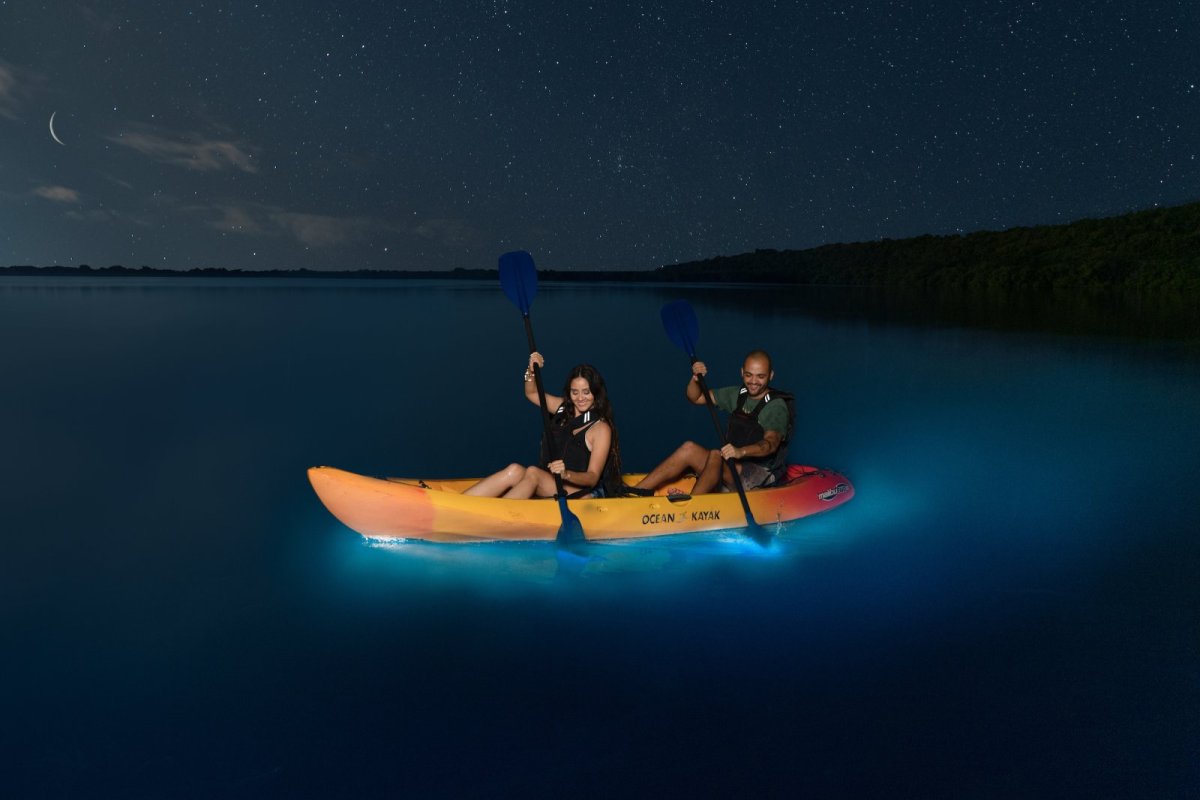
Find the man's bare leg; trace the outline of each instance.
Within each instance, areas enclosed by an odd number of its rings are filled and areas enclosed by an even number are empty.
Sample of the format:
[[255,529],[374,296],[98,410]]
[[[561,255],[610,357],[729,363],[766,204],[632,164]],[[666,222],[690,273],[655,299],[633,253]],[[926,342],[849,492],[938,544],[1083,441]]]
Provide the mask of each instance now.
[[719,450],[709,451],[710,455],[703,469],[699,472],[695,485],[692,491],[692,495],[707,494],[713,492],[722,480],[727,483],[731,483],[732,479],[729,472],[729,467],[724,463]]
[[688,440],[636,484],[636,488],[654,490],[690,471],[698,475],[703,472],[709,459],[711,450]]

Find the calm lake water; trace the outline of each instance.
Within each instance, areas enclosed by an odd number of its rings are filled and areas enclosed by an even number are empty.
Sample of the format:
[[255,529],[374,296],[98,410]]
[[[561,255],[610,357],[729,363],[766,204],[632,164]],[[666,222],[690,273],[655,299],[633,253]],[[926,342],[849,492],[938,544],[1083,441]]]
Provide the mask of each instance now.
[[0,282],[1,619],[0,792],[6,797],[832,796],[955,798],[1196,797],[1200,780],[1200,352],[1195,341],[996,331],[846,313],[822,314],[775,291],[542,285],[532,315],[551,387],[580,359],[600,367],[614,399],[627,469],[647,469],[682,439],[711,436],[707,413],[682,401],[689,363],[664,336],[657,312],[666,300],[689,298],[701,321],[700,356],[732,383],[745,350],[766,344],[776,358],[777,385],[799,395],[794,460],[843,470],[858,489],[848,506],[785,526],[767,551],[735,534],[589,546],[581,558],[558,554],[552,545],[371,546],[327,514],[306,484],[305,467],[323,463],[370,474],[470,477],[535,455],[540,422],[521,394],[526,345],[519,314],[492,283],[11,279]]

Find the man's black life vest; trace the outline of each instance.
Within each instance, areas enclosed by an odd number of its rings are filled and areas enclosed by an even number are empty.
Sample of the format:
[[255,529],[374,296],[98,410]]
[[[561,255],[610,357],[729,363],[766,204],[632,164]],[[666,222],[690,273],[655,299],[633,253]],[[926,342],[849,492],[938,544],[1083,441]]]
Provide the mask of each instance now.
[[793,432],[795,412],[793,395],[785,391],[769,388],[763,397],[749,413],[743,409],[749,396],[748,390],[743,386],[739,393],[735,408],[730,416],[727,432],[728,442],[736,447],[745,447],[763,440],[766,432],[758,421],[758,417],[769,402],[776,401],[786,403],[788,414],[787,427],[775,452],[768,456],[756,458],[746,458],[741,460],[760,464],[774,474],[777,481],[783,478],[787,465],[787,446]]

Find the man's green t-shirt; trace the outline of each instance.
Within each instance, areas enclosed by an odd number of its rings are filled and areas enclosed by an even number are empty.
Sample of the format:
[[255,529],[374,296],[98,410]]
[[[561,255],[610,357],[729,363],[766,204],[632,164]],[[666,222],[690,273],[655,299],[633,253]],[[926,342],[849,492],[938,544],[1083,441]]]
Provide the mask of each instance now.
[[[779,433],[781,439],[786,437],[789,417],[786,403],[780,400],[774,400],[764,407],[757,420],[764,431],[773,430]],[[729,386],[713,390],[715,405],[722,410],[732,413],[736,408],[738,398],[742,387],[738,386]],[[760,402],[747,398],[743,411],[750,414]]]

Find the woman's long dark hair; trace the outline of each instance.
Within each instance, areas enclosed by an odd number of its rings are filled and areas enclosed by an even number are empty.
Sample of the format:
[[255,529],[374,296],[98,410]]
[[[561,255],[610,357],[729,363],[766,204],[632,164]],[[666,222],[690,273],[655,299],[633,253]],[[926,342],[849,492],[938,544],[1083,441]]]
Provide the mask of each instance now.
[[555,415],[563,418],[561,424],[567,424],[575,414],[574,406],[570,401],[571,382],[577,378],[583,378],[588,382],[593,398],[593,409],[595,415],[608,423],[611,431],[611,440],[609,462],[612,475],[617,476],[615,480],[620,480],[621,468],[619,441],[612,406],[609,400],[604,379],[596,368],[589,364],[579,364],[572,368],[565,381],[563,391],[564,404],[570,409],[569,414]]

